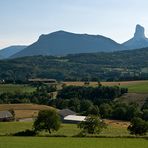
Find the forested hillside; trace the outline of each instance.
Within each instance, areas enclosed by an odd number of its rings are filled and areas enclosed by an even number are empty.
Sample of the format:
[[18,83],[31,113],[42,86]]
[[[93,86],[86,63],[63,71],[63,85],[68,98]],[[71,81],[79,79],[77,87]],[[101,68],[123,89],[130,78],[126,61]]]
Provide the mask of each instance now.
[[58,80],[69,80],[67,81],[86,80],[94,81],[103,80],[107,81],[116,80],[129,80],[148,79],[148,48],[140,49],[128,51],[113,52],[107,53],[93,53],[81,54],[69,55],[64,57],[42,56],[37,56],[20,58],[16,59],[6,60],[0,60],[0,79],[3,79],[7,81],[19,82],[20,81],[25,81],[29,78],[34,78],[38,77],[43,78],[54,78]]

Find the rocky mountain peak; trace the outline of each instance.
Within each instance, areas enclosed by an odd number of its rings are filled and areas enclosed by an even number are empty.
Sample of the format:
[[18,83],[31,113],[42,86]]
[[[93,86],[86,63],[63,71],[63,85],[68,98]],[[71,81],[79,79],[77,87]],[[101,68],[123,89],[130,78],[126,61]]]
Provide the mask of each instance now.
[[136,24],[136,30],[135,31],[134,38],[145,38],[145,30],[143,26],[142,28],[142,26],[138,24],[137,26]]

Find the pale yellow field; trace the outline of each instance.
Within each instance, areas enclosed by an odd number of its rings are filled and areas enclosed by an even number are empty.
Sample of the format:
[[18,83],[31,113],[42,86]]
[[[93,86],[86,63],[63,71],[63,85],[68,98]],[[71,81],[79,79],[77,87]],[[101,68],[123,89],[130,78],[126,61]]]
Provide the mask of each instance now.
[[0,110],[3,111],[1,110],[6,110],[13,109],[15,111],[15,115],[16,119],[26,118],[30,118],[38,116],[37,115],[39,110],[48,109],[53,109],[53,107],[48,106],[44,105],[30,104],[0,104]]

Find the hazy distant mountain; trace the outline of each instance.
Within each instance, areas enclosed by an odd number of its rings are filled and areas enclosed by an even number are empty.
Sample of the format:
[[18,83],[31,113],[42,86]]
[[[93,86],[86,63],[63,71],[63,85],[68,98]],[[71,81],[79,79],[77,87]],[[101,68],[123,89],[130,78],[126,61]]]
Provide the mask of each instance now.
[[13,58],[18,57],[30,56],[39,55],[48,55],[61,56],[69,54],[84,53],[90,53],[103,51],[106,52],[123,50],[125,49],[123,46],[114,41],[109,38],[103,37],[105,36],[98,35],[78,34],[71,33],[63,31],[58,31],[45,35],[41,35],[38,40],[38,41],[34,43],[18,53],[12,56]]
[[4,59],[8,58],[14,54],[16,54],[16,53],[21,51],[22,50],[28,46],[11,46],[0,50],[0,59]]
[[135,33],[133,38],[123,43],[122,45],[126,46],[128,49],[136,49],[141,48],[148,47],[148,38],[145,37],[145,33],[144,33],[145,31],[144,27],[140,26],[141,25],[136,25],[136,28]]

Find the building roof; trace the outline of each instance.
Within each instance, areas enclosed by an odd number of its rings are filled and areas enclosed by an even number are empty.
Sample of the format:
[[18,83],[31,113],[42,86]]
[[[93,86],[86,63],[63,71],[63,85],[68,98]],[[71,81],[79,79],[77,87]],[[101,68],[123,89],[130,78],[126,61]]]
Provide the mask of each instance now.
[[82,122],[80,121],[85,121],[86,116],[81,116],[73,115],[69,115],[65,117],[64,116],[64,120],[75,121]]
[[6,118],[10,118],[13,117],[11,113],[8,111],[0,111],[0,119]]
[[64,110],[60,110],[59,113],[60,116],[65,117],[69,115],[75,115],[77,114],[73,111],[69,109],[62,109]]
[[56,79],[49,79],[43,78],[45,79],[38,78],[34,78],[36,79],[28,79],[28,81],[33,82],[56,82]]

